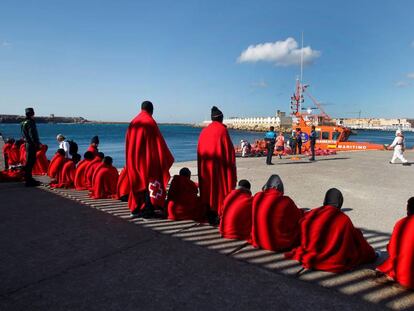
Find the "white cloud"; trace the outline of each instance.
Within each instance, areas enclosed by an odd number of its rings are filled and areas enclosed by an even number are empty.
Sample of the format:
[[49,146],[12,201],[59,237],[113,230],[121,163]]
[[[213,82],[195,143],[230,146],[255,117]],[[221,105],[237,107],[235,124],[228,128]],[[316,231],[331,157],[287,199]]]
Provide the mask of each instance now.
[[414,72],[410,73],[407,73],[406,77],[409,79],[414,79]]
[[260,80],[260,81],[252,83],[252,87],[257,88],[267,88],[268,86],[268,85],[264,80]]
[[397,81],[395,84],[396,87],[402,88],[410,86],[410,83],[406,81]]
[[[298,48],[298,44],[294,38],[290,37],[283,41],[270,42],[254,45],[250,45],[247,49],[243,51],[236,61],[241,62],[255,62],[262,61],[271,62],[278,66],[300,65],[302,48]],[[303,58],[304,64],[309,64],[321,55],[321,51],[314,50],[309,46],[303,48]]]

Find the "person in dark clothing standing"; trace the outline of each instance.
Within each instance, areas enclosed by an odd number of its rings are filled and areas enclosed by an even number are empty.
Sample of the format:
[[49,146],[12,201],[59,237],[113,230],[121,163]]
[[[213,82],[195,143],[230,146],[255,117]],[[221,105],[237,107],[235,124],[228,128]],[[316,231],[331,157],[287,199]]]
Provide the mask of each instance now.
[[317,135],[314,124],[311,129],[311,132],[309,137],[310,141],[311,155],[310,161],[315,161],[315,147],[317,136]]
[[36,153],[38,149],[40,144],[37,130],[36,125],[34,118],[34,112],[33,108],[25,108],[26,119],[22,122],[21,127],[22,136],[25,140],[26,154],[26,164],[24,168],[25,174],[25,183],[26,187],[32,187],[37,186],[41,183],[32,178],[32,170],[34,165],[36,161]]
[[301,135],[302,133],[300,129],[299,127],[296,132],[296,140],[298,152],[296,153],[301,154],[302,148],[302,135]]
[[296,153],[297,144],[296,137],[296,132],[297,131],[293,130],[289,140],[290,148],[291,146],[292,154],[295,155]]
[[268,165],[272,165],[272,158],[275,146],[276,138],[276,133],[274,132],[274,128],[272,125],[267,133],[266,131],[265,138],[267,149],[267,153],[266,164]]

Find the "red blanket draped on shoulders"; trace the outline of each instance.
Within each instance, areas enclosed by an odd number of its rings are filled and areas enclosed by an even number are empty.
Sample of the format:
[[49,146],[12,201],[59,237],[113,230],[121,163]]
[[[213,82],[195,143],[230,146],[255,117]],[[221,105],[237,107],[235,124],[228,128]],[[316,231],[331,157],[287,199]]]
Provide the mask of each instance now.
[[85,175],[86,169],[91,162],[92,160],[85,159],[81,161],[80,161],[77,166],[74,179],[74,185],[76,190],[87,190],[86,177]]
[[253,203],[252,236],[252,242],[253,246],[269,250],[278,251],[287,250],[299,245],[300,239],[300,221],[303,216],[303,211],[299,209],[290,197],[284,195],[279,191],[275,189],[268,189],[258,193],[254,196]]
[[103,164],[97,169],[96,173],[93,178],[93,187],[91,193],[91,197],[96,198],[94,199],[114,198],[116,195],[118,179],[118,170],[111,165]]
[[128,128],[126,136],[126,169],[130,186],[130,192],[128,201],[128,205],[131,211],[144,208],[145,192],[148,191],[152,204],[156,206],[164,206],[166,194],[166,187],[170,178],[169,170],[173,163],[174,159],[153,117],[147,111],[141,111],[132,121]]
[[200,203],[198,195],[198,188],[196,184],[189,178],[185,176],[175,175],[172,180],[168,193],[168,219],[177,220],[191,220],[202,221],[205,215],[205,211]]
[[93,177],[95,172],[98,167],[102,165],[102,160],[100,157],[96,156],[88,165],[85,169],[85,172],[86,186],[88,189],[92,189],[93,185]]
[[220,211],[219,209],[220,223],[219,229],[221,234],[224,238],[245,240],[249,241],[251,240],[252,220],[252,205],[253,199],[250,191],[241,189],[231,191],[224,200],[223,207]]
[[8,164],[11,165],[18,165],[20,162],[20,149],[19,147],[15,142],[10,148],[8,152]]
[[41,145],[39,150],[37,151],[36,156],[36,161],[32,171],[33,175],[46,175],[48,171],[49,164],[49,160],[47,158],[46,154],[47,150],[47,146],[45,145]]
[[413,289],[414,287],[414,246],[413,242],[414,230],[414,216],[407,216],[396,223],[389,243],[387,248],[389,257],[384,263],[377,267],[378,270],[386,274],[400,284],[405,287]]
[[225,125],[217,121],[213,121],[211,124],[202,130],[199,138],[197,151],[198,165],[198,174],[201,200],[203,205],[207,206],[212,210],[217,212],[221,207],[227,194],[235,188],[237,180],[235,153],[234,147]]
[[99,152],[97,147],[93,145],[90,145],[87,150],[87,152],[89,151],[90,153],[91,151],[96,158],[98,156],[98,152]]
[[65,156],[58,153],[56,153],[51,160],[49,165],[47,175],[51,178],[53,178],[57,179],[66,160]]
[[19,153],[20,157],[19,163],[20,161],[20,164],[25,165],[26,163],[26,147],[25,143],[23,143],[20,145],[20,149]]
[[118,179],[117,190],[117,194],[116,198],[118,199],[122,199],[130,194],[130,186],[126,168],[123,168],[120,174]]
[[59,175],[56,183],[50,185],[53,187],[58,188],[73,188],[74,186],[74,181],[76,169],[76,167],[75,163],[71,160],[67,160],[64,164],[61,171]]
[[286,254],[285,257],[300,261],[305,268],[327,271],[338,273],[353,269],[361,264],[371,262],[375,260],[375,251],[365,240],[360,230],[356,229],[353,225],[349,217],[339,209],[335,207],[327,205],[313,210],[305,214],[301,222],[301,243],[299,247]]

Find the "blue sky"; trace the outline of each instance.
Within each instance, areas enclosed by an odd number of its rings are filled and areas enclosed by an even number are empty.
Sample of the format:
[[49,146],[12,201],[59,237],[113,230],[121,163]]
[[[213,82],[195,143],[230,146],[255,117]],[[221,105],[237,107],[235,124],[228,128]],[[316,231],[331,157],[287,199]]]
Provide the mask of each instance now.
[[[161,122],[197,122],[209,117],[211,105],[218,105],[226,116],[262,116],[273,115],[277,109],[288,110],[290,98],[299,69],[295,57],[300,46],[300,33],[304,30],[304,45],[310,51],[309,62],[304,71],[304,82],[311,85],[310,91],[321,103],[328,103],[326,110],[333,116],[356,116],[359,109],[365,117],[414,117],[414,2],[409,0],[355,1],[108,1],[15,1],[1,0],[0,5],[0,113],[21,114],[26,106],[34,106],[38,115],[56,115],[81,116],[95,120],[129,121],[139,110],[139,103],[149,98],[155,105],[155,118]],[[286,48],[286,43],[297,41],[298,48]],[[250,54],[241,55],[251,46]]]

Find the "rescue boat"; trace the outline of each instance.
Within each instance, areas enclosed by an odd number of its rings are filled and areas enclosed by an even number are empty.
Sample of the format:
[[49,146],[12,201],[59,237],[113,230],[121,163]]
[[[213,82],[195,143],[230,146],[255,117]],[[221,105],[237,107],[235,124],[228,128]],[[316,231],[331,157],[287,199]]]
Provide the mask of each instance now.
[[[317,134],[316,149],[324,150],[347,151],[383,150],[386,149],[385,145],[366,142],[349,141],[352,131],[348,128],[340,124],[336,124],[328,114],[324,110],[321,104],[309,93],[308,89],[309,85],[303,85],[297,78],[295,92],[291,98],[292,124],[292,130],[299,131],[302,139],[302,149],[306,151],[310,150],[310,142],[309,137],[313,124]],[[301,108],[304,101],[304,93],[308,96],[316,107],[305,109]],[[314,114],[313,110],[319,110],[319,113]]]

